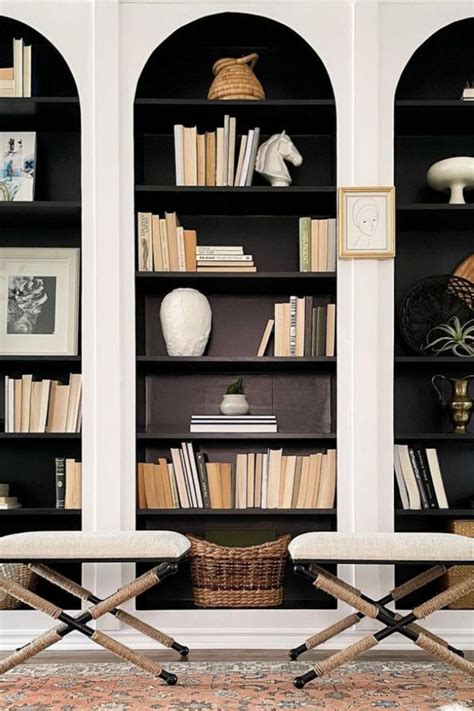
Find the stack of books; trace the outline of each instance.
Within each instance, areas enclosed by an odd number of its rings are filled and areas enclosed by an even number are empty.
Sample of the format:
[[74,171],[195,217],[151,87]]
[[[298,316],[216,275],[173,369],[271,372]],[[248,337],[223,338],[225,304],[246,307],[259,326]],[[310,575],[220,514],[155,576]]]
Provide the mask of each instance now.
[[165,213],[164,217],[150,213],[138,212],[138,265],[139,271],[177,272],[196,271],[196,246],[197,238],[196,231],[185,229],[179,224],[179,220],[175,212]]
[[462,95],[461,100],[464,101],[474,101],[474,82],[470,82],[468,81],[465,86]]
[[68,432],[73,433],[81,431],[82,415],[82,379],[80,374],[71,374],[67,385],[55,380],[48,380],[34,381],[32,374],[27,374],[18,379],[5,376],[5,433],[41,433],[48,432],[53,433]]
[[224,127],[218,127],[215,132],[198,133],[197,127],[185,127],[180,124],[174,126],[175,169],[177,186],[251,186],[253,177],[256,157],[260,135],[260,129],[256,128],[241,137],[239,152],[236,161],[236,147],[237,137],[235,117],[224,115]]
[[31,45],[25,46],[22,38],[13,40],[13,67],[4,67],[0,68],[0,98],[15,97],[31,97]]
[[245,509],[251,508],[272,509],[332,509],[335,503],[336,483],[336,449],[303,456],[295,455],[283,455],[283,449],[236,454],[235,463],[207,462],[203,452],[194,453],[191,443],[182,442],[181,449],[171,449],[172,464],[162,457],[156,463],[138,463],[138,504],[140,509],[155,508],[180,508]]
[[18,501],[17,497],[9,495],[9,484],[4,483],[0,483],[0,510],[4,510],[15,509],[21,508],[21,505]]
[[273,433],[277,432],[277,420],[275,415],[245,415],[241,416],[219,415],[192,415],[190,431],[199,433]]
[[313,297],[301,297],[291,296],[289,303],[277,303],[274,307],[274,319],[269,319],[265,328],[257,353],[257,357],[264,356],[269,344],[271,335],[274,330],[274,357],[303,357],[326,356],[331,357],[335,355],[336,313],[336,304],[325,304],[313,306]]
[[248,255],[244,253],[242,246],[203,246],[199,245],[196,249],[197,257],[197,272],[256,272],[256,267],[253,260],[253,255]]
[[82,464],[74,459],[68,458],[56,458],[55,462],[56,472],[56,508],[61,509],[81,509],[82,503]]
[[408,510],[433,509],[448,509],[449,505],[445,490],[437,452],[434,448],[409,447],[408,445],[395,445],[394,456],[394,469],[403,509]]
[[337,260],[336,219],[312,219],[309,217],[301,217],[299,220],[299,272],[335,272]]

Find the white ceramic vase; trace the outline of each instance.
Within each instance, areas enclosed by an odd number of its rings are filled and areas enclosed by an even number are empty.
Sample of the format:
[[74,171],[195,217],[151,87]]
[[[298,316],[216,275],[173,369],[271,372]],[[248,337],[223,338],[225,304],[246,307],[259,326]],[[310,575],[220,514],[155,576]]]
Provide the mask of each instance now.
[[436,190],[441,191],[450,190],[450,196],[449,204],[465,204],[464,193],[464,189],[474,189],[474,157],[462,156],[446,159],[439,161],[431,166],[427,173],[427,181],[429,186]]
[[166,295],[162,302],[160,310],[160,316],[162,331],[168,354],[172,356],[202,356],[205,350],[208,341],[211,328],[212,316],[211,308],[208,299],[200,292],[191,288],[180,288],[172,291]]
[[245,394],[225,394],[220,405],[220,410],[223,415],[246,415],[249,411],[249,404],[246,398]]

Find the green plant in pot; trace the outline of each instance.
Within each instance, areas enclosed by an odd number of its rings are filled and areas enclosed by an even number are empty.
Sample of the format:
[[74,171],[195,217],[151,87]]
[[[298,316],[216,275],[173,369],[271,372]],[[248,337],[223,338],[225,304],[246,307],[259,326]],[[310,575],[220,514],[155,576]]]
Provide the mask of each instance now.
[[474,356],[474,319],[462,324],[458,316],[454,316],[446,323],[440,324],[431,329],[428,333],[426,339],[426,344],[423,349],[424,351],[431,352],[436,355],[446,354],[450,354],[461,357],[467,357]]
[[243,380],[241,377],[228,386],[220,405],[220,410],[223,415],[235,416],[246,415],[249,411],[249,405],[244,391]]

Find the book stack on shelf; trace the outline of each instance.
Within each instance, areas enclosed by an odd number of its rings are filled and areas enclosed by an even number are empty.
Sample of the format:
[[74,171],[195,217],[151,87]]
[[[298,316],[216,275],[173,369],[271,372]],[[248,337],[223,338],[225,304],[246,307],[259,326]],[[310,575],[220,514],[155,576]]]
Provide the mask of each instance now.
[[437,452],[435,448],[410,447],[403,444],[395,445],[394,458],[394,465],[396,478],[403,510],[438,509],[448,509],[449,505],[445,490]]
[[239,152],[236,161],[236,144],[237,140],[236,125],[236,118],[225,114],[223,127],[218,127],[214,132],[198,133],[197,127],[185,127],[180,124],[174,125],[174,139],[176,186],[238,186],[243,187],[252,185],[256,157],[260,135],[260,129],[256,128],[241,137]]
[[192,415],[190,428],[190,432],[211,433],[273,433],[277,432],[277,420],[275,415],[244,415],[240,416],[222,415]]
[[256,272],[257,270],[253,260],[253,255],[245,254],[242,246],[197,246],[196,250],[197,256],[197,272]]
[[194,453],[192,444],[183,442],[180,449],[171,449],[172,464],[162,457],[156,463],[138,463],[138,501],[140,509],[169,509],[192,508],[229,509],[332,509],[335,501],[336,483],[336,449],[303,456],[293,455],[283,455],[283,449],[260,452],[237,453],[234,467],[231,463],[207,462],[203,452]]
[[82,464],[74,459],[70,458],[62,458],[60,457],[55,459],[56,485],[56,509],[81,509],[82,505]]
[[317,357],[324,356],[331,357],[335,355],[336,313],[336,304],[325,304],[313,306],[313,296],[301,297],[291,296],[289,302],[274,304],[274,319],[269,319],[265,328],[257,353],[257,357],[264,356],[268,346],[272,331],[274,331],[274,357]]
[[138,267],[141,272],[157,271],[162,272],[256,272],[253,256],[245,254],[242,245],[229,246],[197,245],[197,235],[196,230],[182,228],[175,212],[165,212],[164,218],[150,213],[139,212],[137,216],[138,226],[137,232],[138,240]]
[[21,97],[31,97],[31,45],[24,45],[23,38],[18,39],[13,39],[13,67],[0,67],[0,98]]
[[300,272],[335,272],[337,264],[336,219],[312,219],[309,217],[301,217],[299,220],[299,268]]
[[82,415],[82,378],[80,374],[71,374],[67,385],[55,380],[46,379],[34,382],[32,374],[26,374],[16,379],[5,375],[5,433],[75,433],[81,431]]
[[21,503],[18,502],[18,498],[15,496],[10,496],[9,484],[4,483],[0,483],[0,510],[5,510],[16,509],[21,508]]

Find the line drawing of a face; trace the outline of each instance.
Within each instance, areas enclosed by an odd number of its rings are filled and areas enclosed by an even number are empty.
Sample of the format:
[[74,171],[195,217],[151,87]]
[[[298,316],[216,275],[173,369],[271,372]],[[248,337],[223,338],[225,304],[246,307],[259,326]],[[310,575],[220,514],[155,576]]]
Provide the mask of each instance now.
[[359,237],[355,241],[356,246],[362,235],[367,236],[369,243],[371,238],[376,233],[379,222],[379,209],[377,203],[373,200],[365,198],[360,198],[354,202],[352,213],[353,223],[360,231]]

